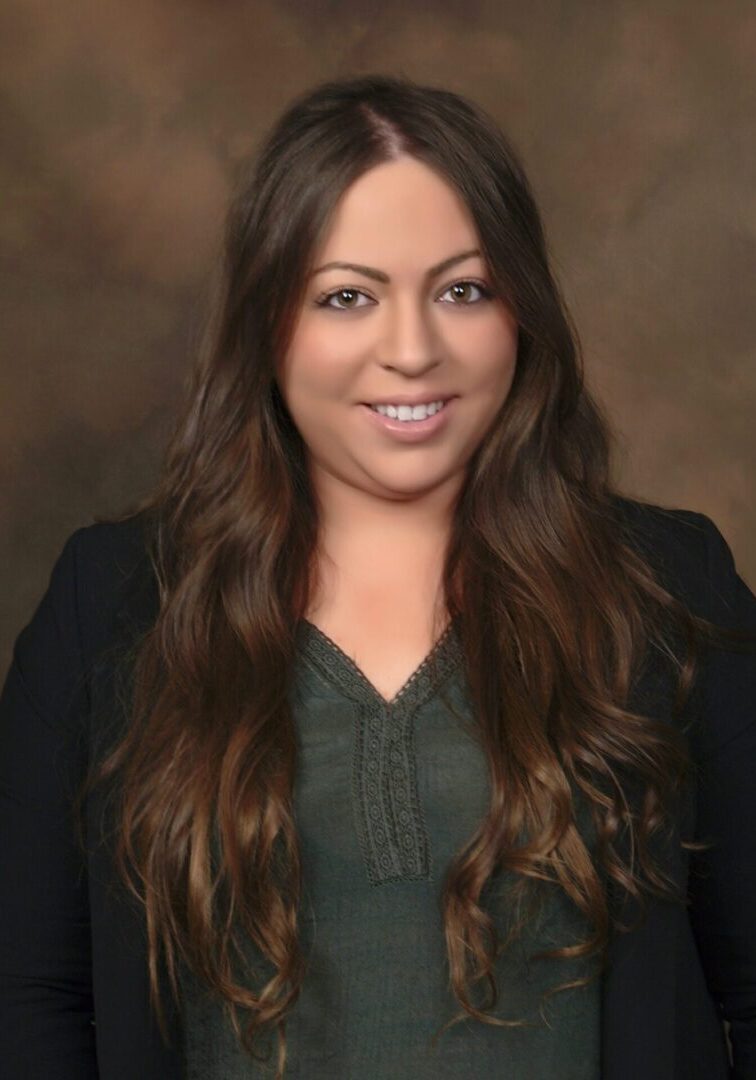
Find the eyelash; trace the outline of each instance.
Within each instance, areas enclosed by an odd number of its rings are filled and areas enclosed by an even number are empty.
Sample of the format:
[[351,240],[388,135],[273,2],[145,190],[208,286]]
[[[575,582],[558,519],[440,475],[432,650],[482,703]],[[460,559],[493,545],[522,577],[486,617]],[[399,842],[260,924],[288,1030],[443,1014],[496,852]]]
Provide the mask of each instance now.
[[[320,307],[343,311],[358,310],[358,308],[345,308],[330,304],[328,300],[346,291],[357,293],[364,296],[370,296],[364,290],[346,286],[323,294],[315,300],[315,304]],[[474,279],[462,279],[452,283],[445,289],[444,293],[457,286],[468,284],[473,285],[481,291],[483,299],[491,299],[493,295],[492,291],[481,282]],[[471,307],[482,301],[480,300],[465,302],[452,302],[450,306]]]

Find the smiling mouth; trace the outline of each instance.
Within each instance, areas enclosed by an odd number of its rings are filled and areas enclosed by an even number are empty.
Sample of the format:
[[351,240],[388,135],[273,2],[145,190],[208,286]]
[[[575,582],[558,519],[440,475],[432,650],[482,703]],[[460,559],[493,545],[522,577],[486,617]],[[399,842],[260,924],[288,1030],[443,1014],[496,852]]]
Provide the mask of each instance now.
[[427,405],[438,402],[445,404],[457,395],[443,395],[432,398],[426,397],[422,399],[414,401],[405,401],[400,398],[395,401],[388,399],[384,399],[376,401],[366,401],[359,403],[372,407],[379,405],[385,406],[392,405],[396,407],[407,406],[413,408],[420,405]]
[[[443,410],[451,399],[438,399],[434,402],[425,403],[416,406],[404,405],[394,406],[381,403],[375,404],[365,404],[370,410],[387,418],[409,422],[413,421],[417,422],[431,418]],[[413,413],[416,408],[424,409],[424,415],[414,417]]]

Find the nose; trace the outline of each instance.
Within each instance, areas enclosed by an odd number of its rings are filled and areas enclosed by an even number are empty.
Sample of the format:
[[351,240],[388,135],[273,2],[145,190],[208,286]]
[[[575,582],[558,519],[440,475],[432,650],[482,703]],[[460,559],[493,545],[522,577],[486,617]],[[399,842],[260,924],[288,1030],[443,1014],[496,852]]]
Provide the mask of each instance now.
[[423,302],[411,297],[397,299],[393,304],[384,303],[385,317],[385,332],[382,337],[379,352],[379,358],[384,366],[390,367],[411,376],[422,373],[440,362],[440,343],[433,322],[433,317]]

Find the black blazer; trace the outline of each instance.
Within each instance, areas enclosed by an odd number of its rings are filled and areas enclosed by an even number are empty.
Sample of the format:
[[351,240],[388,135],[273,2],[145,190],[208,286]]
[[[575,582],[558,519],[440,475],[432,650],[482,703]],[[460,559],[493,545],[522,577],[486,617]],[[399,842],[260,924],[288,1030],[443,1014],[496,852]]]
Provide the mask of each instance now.
[[[97,523],[77,530],[67,539],[36,612],[17,638],[0,703],[0,1074],[10,1080],[166,1080],[182,1076],[178,1019],[172,1015],[173,1046],[164,1048],[149,1012],[144,925],[139,910],[115,879],[107,845],[93,843],[108,812],[99,795],[86,803],[89,856],[79,858],[71,829],[70,799],[88,761],[122,731],[125,715],[124,649],[154,620],[158,600],[139,517],[114,525]],[[712,852],[669,869],[688,882],[690,907],[656,902],[642,928],[615,938],[602,985],[602,1080],[755,1080],[756,1071],[756,663],[753,655],[727,651],[708,654],[700,680],[701,719],[689,738],[699,768],[694,810],[696,836],[715,840]],[[737,574],[729,547],[712,521],[704,515],[617,499],[622,527],[659,569],[670,589],[694,610],[724,624],[756,628],[756,599]],[[661,717],[670,716],[670,683],[649,669],[642,677],[638,700]],[[734,1063],[729,1063],[723,1018],[729,1021]]]

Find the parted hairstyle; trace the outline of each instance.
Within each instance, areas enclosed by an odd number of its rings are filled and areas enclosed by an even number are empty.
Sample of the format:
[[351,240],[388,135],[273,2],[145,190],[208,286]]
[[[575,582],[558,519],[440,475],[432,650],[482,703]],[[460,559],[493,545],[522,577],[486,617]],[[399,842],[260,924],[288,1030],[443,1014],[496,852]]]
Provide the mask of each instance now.
[[[562,889],[586,920],[586,940],[544,954],[554,958],[583,956],[601,967],[611,933],[625,929],[622,898],[642,913],[651,894],[686,903],[655,850],[696,848],[672,827],[691,769],[683,727],[633,710],[629,692],[648,658],[670,665],[676,688],[674,713],[681,716],[694,684],[700,638],[715,630],[677,601],[620,527],[610,469],[610,428],[585,385],[579,341],[549,263],[543,228],[528,180],[509,140],[484,109],[447,89],[419,84],[406,77],[376,74],[324,82],[295,99],[266,133],[230,205],[220,283],[158,484],[138,506],[154,523],[149,553],[158,585],[159,613],[135,650],[129,724],[87,781],[111,784],[117,810],[116,865],[146,915],[151,1001],[165,1033],[163,977],[177,1001],[183,964],[221,997],[237,1036],[252,1054],[262,1028],[278,1033],[277,1078],[285,1075],[285,1017],[299,993],[306,968],[297,933],[301,859],[292,807],[297,747],[288,700],[298,621],[309,608],[319,532],[318,504],[308,478],[307,449],[282,400],[277,378],[317,249],[340,197],[368,169],[407,154],[433,169],[459,193],[472,216],[496,294],[509,305],[519,324],[516,369],[508,396],[473,456],[454,511],[442,578],[446,611],[457,623],[474,712],[474,730],[488,762],[491,791],[488,812],[447,868],[441,899],[450,985],[465,1015],[502,1026],[522,1022],[519,1017],[495,1017],[495,965],[546,889]],[[511,882],[511,904],[523,917],[506,941],[499,941],[483,891],[496,874]],[[270,966],[260,986],[244,962],[251,941]],[[592,840],[577,826],[577,803],[588,808]],[[489,998],[476,1002],[471,991],[480,982]]]

